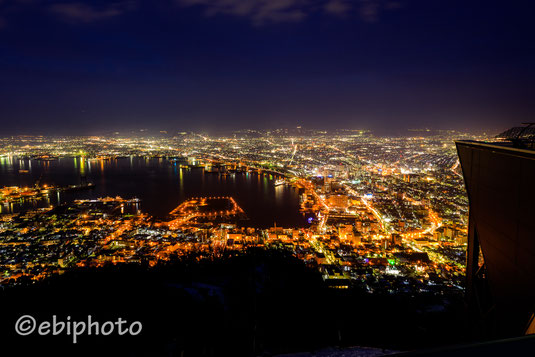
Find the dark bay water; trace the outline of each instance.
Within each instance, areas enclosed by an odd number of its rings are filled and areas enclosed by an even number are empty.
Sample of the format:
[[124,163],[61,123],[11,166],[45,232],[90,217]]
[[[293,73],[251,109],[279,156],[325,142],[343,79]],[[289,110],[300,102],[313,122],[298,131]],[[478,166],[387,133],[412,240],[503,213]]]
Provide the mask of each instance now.
[[[187,198],[198,196],[232,196],[243,209],[249,218],[248,225],[256,227],[270,227],[276,222],[278,226],[307,226],[305,216],[299,212],[299,197],[296,189],[289,186],[274,186],[275,177],[268,174],[238,173],[221,176],[217,174],[205,173],[203,169],[181,169],[179,165],[166,159],[133,157],[110,160],[90,160],[79,158],[63,158],[53,161],[43,161],[13,158],[0,158],[0,186],[33,186],[39,179],[41,184],[63,186],[81,183],[84,179],[95,184],[93,189],[55,193],[50,195],[47,202],[26,202],[21,205],[45,206],[53,204],[69,202],[75,199],[91,199],[108,196],[115,197],[132,198],[136,197],[141,199],[141,210],[161,219]],[[0,209],[1,214],[8,212],[11,208],[4,206]],[[28,170],[28,173],[20,173],[19,169]],[[21,209],[16,205],[11,209]]]

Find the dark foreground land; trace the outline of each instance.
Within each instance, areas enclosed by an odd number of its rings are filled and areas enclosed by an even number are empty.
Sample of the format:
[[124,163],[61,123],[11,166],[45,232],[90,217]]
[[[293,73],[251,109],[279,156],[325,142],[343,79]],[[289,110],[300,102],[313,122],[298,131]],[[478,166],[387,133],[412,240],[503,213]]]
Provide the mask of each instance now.
[[[98,269],[81,269],[25,287],[7,288],[0,292],[1,315],[0,350],[21,355],[152,356],[255,356],[314,350],[330,346],[368,346],[404,351],[466,342],[470,339],[461,297],[441,297],[418,294],[402,296],[370,294],[352,289],[341,290],[326,288],[319,274],[285,252],[268,250],[251,250],[247,254],[198,262],[194,257],[151,268],[138,265],[111,266]],[[64,334],[53,336],[17,336],[13,326],[21,315],[33,315],[38,321],[51,320],[53,314],[65,321],[68,315],[74,321],[87,321],[87,315],[100,322],[119,319],[142,322],[144,330],[137,336],[119,336],[115,333],[109,336],[79,336],[77,345],[72,343],[72,337]]]

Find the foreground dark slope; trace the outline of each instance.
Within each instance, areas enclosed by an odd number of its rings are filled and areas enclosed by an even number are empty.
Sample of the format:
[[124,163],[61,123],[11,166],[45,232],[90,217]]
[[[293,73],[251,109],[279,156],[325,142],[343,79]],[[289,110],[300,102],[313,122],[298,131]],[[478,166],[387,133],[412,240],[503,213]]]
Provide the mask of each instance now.
[[[372,346],[400,350],[409,350],[462,342],[468,339],[462,305],[456,298],[446,299],[450,302],[443,310],[444,299],[425,295],[407,296],[380,296],[353,290],[338,290],[326,288],[319,274],[285,252],[273,250],[252,250],[243,255],[199,262],[193,257],[150,268],[137,265],[122,265],[93,269],[80,269],[30,286],[5,289],[0,296],[2,309],[1,328],[1,345],[4,350],[17,351],[21,356],[33,353],[66,355],[165,356],[237,356],[266,355],[299,351],[310,351],[327,346]],[[70,335],[18,337],[14,331],[15,320],[26,314],[34,316],[37,321],[51,320],[53,314],[64,320],[70,315],[72,321],[87,321],[87,315],[100,322],[118,319],[143,322],[143,330],[139,336],[92,336],[82,335],[75,346]]]

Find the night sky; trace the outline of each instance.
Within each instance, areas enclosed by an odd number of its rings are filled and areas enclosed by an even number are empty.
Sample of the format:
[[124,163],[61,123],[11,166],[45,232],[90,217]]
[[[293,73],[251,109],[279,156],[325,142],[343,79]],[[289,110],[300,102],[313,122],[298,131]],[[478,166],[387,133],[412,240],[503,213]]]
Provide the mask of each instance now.
[[535,121],[534,81],[535,77],[535,1],[407,0],[174,0],[90,1],[0,0],[0,116],[2,134],[89,134],[119,130],[146,128],[156,130],[203,130],[290,127],[372,129],[384,132],[415,128],[439,128],[500,130],[528,121]]

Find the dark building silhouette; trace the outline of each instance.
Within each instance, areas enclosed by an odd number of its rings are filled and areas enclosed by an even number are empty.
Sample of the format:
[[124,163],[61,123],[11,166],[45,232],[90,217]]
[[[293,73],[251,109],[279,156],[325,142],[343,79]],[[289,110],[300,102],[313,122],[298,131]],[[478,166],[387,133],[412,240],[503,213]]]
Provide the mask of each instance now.
[[479,319],[487,334],[493,337],[502,337],[520,335],[533,331],[533,314],[535,310],[535,151],[528,141],[526,146],[518,137],[519,130],[513,130],[516,139],[507,142],[487,143],[471,141],[457,141],[456,145],[461,164],[470,205],[467,262],[467,298],[471,308],[477,312]]

